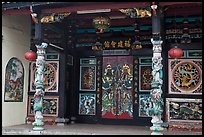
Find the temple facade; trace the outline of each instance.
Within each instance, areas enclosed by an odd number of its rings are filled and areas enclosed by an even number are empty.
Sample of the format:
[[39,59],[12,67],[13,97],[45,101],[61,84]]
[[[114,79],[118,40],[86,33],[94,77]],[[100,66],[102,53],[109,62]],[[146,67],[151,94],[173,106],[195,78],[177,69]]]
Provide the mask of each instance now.
[[[2,62],[2,125],[5,126],[23,124],[33,124],[33,130],[43,130],[43,125],[83,123],[98,124],[113,124],[147,126],[156,134],[164,128],[175,129],[202,130],[202,2],[129,2],[125,3],[107,2],[78,3],[70,2],[17,2],[15,3],[2,3]],[[26,51],[30,53],[24,59]],[[12,115],[15,111],[15,117]]]

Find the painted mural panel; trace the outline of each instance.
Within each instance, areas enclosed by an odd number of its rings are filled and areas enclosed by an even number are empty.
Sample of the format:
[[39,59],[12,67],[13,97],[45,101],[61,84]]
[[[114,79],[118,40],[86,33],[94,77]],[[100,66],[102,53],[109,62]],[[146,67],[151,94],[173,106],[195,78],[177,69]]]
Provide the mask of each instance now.
[[166,121],[169,122],[202,122],[202,99],[194,99],[176,98],[166,98]]
[[[45,92],[58,92],[58,85],[59,69],[59,61],[46,61],[45,64],[44,76],[44,80]],[[33,92],[35,91],[35,86],[34,82],[35,80],[36,64],[35,62],[32,62],[30,66],[31,73],[29,74],[31,74],[30,81],[30,91]]]
[[24,80],[24,68],[21,61],[17,58],[13,57],[14,58],[11,58],[7,64],[5,74],[5,86],[4,101],[7,102],[23,102],[23,98]]
[[119,56],[117,57],[104,57],[103,60],[102,81],[102,118],[111,118],[128,119],[132,119],[133,117],[133,99],[132,95],[133,85],[133,67],[132,62],[133,64],[133,58],[130,56]]
[[116,77],[115,79],[117,68],[117,57],[104,57],[103,59],[102,76],[102,118],[115,118],[116,113],[116,100],[115,102],[116,94],[115,95],[116,88],[115,84],[116,82]]
[[95,115],[96,113],[96,96],[97,95],[93,94],[80,93],[79,96],[79,115]]
[[152,109],[153,105],[152,103],[150,94],[140,94],[139,97],[139,117],[151,117],[151,113],[150,115],[151,111],[150,110]]
[[146,92],[150,92],[151,88],[151,83],[153,78],[152,73],[152,66],[150,65],[139,65],[139,89],[140,93],[142,91]]
[[96,91],[96,58],[81,58],[80,61],[80,82],[79,87],[80,91]]
[[185,59],[175,60],[169,59],[169,93],[172,94],[200,94],[201,96],[202,92],[202,59]]
[[[59,101],[59,97],[57,96],[44,96],[43,99],[43,116],[58,116]],[[33,115],[34,117],[34,100],[33,96],[29,96],[28,99],[28,115],[31,115],[29,116]]]
[[95,91],[96,87],[96,66],[80,66],[80,90],[83,91]]

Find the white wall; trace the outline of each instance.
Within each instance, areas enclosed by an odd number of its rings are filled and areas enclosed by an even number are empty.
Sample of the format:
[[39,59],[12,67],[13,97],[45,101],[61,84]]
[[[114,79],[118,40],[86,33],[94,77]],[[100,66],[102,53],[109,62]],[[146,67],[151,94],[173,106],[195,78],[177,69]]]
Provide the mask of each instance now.
[[[2,125],[3,127],[8,126],[22,124],[24,124],[27,113],[27,99],[28,85],[29,65],[29,61],[27,61],[24,57],[24,53],[26,53],[30,49],[31,25],[31,20],[30,15],[2,15],[2,33],[3,37],[2,44]],[[8,62],[12,57],[16,57],[17,58],[22,62],[24,69],[24,87],[23,98],[23,102],[4,102],[4,98],[5,78],[5,72],[6,66]]]

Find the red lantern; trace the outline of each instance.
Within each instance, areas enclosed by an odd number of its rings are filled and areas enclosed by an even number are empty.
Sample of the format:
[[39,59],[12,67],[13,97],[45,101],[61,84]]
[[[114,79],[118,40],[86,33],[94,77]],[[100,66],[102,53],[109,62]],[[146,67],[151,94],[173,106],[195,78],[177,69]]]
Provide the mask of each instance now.
[[171,49],[168,51],[170,57],[175,59],[180,58],[183,56],[183,50],[179,48],[175,47]]
[[27,52],[24,54],[25,59],[30,60],[28,61],[32,61],[36,60],[37,56],[37,54],[35,52],[31,51]]

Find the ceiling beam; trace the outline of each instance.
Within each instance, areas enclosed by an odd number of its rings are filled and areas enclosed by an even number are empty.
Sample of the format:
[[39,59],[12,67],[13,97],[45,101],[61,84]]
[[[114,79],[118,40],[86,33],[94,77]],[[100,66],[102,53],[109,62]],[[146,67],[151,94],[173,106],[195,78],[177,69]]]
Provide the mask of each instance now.
[[[96,13],[93,13],[91,14],[71,14],[68,19],[92,19],[100,14]],[[113,11],[108,13],[104,13],[108,16],[111,17],[125,17],[123,18],[128,17],[125,13],[123,13],[118,10],[117,11]]]
[[2,10],[15,9],[25,8],[27,7],[34,6],[32,7],[37,6],[48,5],[59,4],[66,3],[64,2],[14,2],[16,3],[12,2],[11,3],[7,3],[2,5]]
[[[66,4],[70,6],[59,8],[52,8],[42,9],[42,14],[56,13],[65,12],[75,12],[85,10],[91,10],[104,9],[108,9],[117,10],[123,8],[133,8],[150,6],[151,3],[149,2],[109,2],[107,5],[107,2],[79,2],[81,3],[75,2],[67,2]],[[22,5],[22,3],[17,4],[16,2],[13,6],[12,3],[8,4],[2,5],[2,15],[7,14],[31,14],[29,7],[29,6],[33,5],[31,6],[49,5],[54,5],[53,3],[57,4],[61,3],[62,5],[62,2],[27,2],[26,4]],[[202,2],[160,2],[160,6],[165,6],[184,5],[189,5],[193,4],[194,5],[202,5]],[[18,5],[19,7],[21,9],[18,9]],[[28,7],[27,8],[27,9],[24,8]],[[6,9],[8,10],[3,10]],[[8,6],[9,5],[11,6]],[[25,9],[22,9],[23,8]]]
[[2,10],[2,15],[26,15],[31,14],[31,11],[28,9],[11,9],[9,10]]
[[159,5],[162,6],[167,6],[180,5],[186,5],[187,3],[187,5],[191,4],[195,4],[202,5],[202,2],[160,2]]
[[202,15],[202,6],[194,6],[196,5],[193,6],[177,8],[179,7],[170,7],[164,12],[166,12],[166,16],[182,16],[186,17],[192,15],[197,15],[195,14],[200,15]]
[[118,3],[114,2],[107,3],[103,2],[104,3],[97,2],[91,4],[93,5],[88,4],[88,2],[86,2],[82,5],[83,4],[78,5],[74,5],[66,7],[58,8],[53,8],[43,9],[41,13],[46,14],[52,13],[69,12],[74,12],[86,10],[90,10],[105,9],[110,9],[114,10],[115,9],[130,8],[143,7],[150,6],[150,2],[116,2]]

